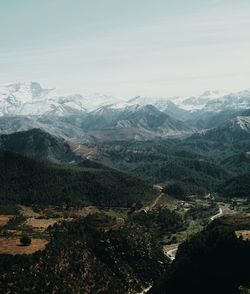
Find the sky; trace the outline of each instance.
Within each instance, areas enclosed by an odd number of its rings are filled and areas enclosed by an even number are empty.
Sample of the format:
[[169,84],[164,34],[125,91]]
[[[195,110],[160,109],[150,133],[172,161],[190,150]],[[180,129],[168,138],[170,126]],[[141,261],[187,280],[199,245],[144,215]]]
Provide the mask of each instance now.
[[21,81],[37,81],[46,87],[55,87],[69,91],[80,92],[85,90],[127,97],[138,95],[167,97],[197,95],[209,89],[218,89],[224,91],[236,91],[250,88],[250,0],[244,0],[104,0],[0,0],[0,84]]

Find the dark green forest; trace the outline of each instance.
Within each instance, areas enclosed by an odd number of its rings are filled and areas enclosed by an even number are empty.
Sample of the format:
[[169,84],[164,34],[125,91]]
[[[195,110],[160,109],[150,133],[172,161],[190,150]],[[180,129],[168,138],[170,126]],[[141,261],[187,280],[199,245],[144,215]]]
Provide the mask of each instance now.
[[[222,192],[222,187],[227,186],[232,181],[238,181],[240,186],[242,180],[243,188],[235,196],[233,188],[229,196],[248,197],[247,188],[244,183],[245,176],[241,176],[248,173],[250,169],[250,155],[249,157],[250,144],[250,140],[236,140],[229,142],[221,140],[221,141],[197,135],[194,135],[186,139],[165,140],[141,142],[115,142],[99,144],[100,154],[98,160],[104,164],[123,171],[143,179],[147,179],[150,183],[162,183],[171,181],[172,186],[166,189],[178,198],[185,198],[186,195],[203,195],[210,192],[219,192],[223,198],[226,194]],[[177,192],[177,186],[181,187]]]
[[152,188],[141,180],[107,168],[90,168],[72,167],[64,165],[55,165],[44,162],[40,162],[18,154],[6,151],[0,151],[0,168],[2,172],[0,175],[0,202],[5,204],[12,203],[25,204],[29,205],[34,204],[46,205],[50,204],[57,205],[61,204],[70,205],[79,205],[94,204],[98,206],[114,206],[129,207],[139,201],[149,201],[154,195]]

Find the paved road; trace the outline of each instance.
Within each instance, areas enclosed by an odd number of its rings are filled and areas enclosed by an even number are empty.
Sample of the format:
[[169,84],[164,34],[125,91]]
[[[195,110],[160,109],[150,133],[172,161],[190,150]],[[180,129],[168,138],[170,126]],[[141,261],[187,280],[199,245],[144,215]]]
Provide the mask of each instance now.
[[[175,258],[175,256],[177,251],[180,244],[178,243],[175,244],[167,245],[165,246],[165,250],[163,246],[164,255],[165,254],[172,262]],[[222,215],[229,213],[225,210],[229,208],[225,206],[219,206],[219,212],[209,218],[213,221],[217,218],[224,216]]]

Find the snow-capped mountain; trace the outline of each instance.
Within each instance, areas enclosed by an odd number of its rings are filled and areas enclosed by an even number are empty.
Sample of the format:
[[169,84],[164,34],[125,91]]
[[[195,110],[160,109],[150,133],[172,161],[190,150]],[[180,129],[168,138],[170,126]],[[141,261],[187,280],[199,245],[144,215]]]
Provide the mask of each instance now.
[[43,89],[40,84],[35,82],[31,82],[29,83],[19,83],[1,86],[0,87],[0,116],[7,115],[33,115],[37,116],[46,115],[52,115],[63,116],[82,113],[83,112],[89,111],[101,106],[109,105],[121,102],[122,99],[111,96],[100,94],[86,93],[85,95],[77,94],[64,95],[55,89]]
[[158,109],[158,110],[167,114],[179,120],[185,120],[189,118],[189,112],[179,107],[173,102],[178,97],[164,98],[150,97],[140,96],[136,96],[124,102],[124,101],[120,103],[114,104],[109,106],[109,108],[117,111],[122,111],[129,110],[133,111],[133,109],[136,110],[140,107],[151,105]]
[[168,109],[170,105],[173,105],[173,102],[170,100],[173,100],[177,97],[166,98],[148,97],[137,96],[127,101],[128,104],[131,105],[137,104],[143,106],[148,105],[152,105],[154,106],[161,111],[164,111]]
[[155,137],[171,137],[187,135],[198,129],[203,129],[215,127],[228,120],[241,115],[245,110],[250,109],[250,90],[223,95],[218,91],[207,91],[198,97],[171,97],[167,98],[138,96],[128,99],[95,93],[66,94],[55,89],[48,89],[35,82],[28,83],[18,83],[0,86],[0,133],[8,133],[15,131],[26,130],[35,127],[40,128],[53,134],[67,138],[80,140],[84,137],[90,140],[97,138],[120,139],[129,138],[151,139]]
[[36,99],[43,99],[49,95],[54,89],[43,89],[39,83],[35,82],[30,82],[32,83],[17,83],[6,85],[4,85],[0,86],[0,100],[6,100],[10,102],[15,101],[25,102],[29,102]]
[[60,97],[55,89],[43,89],[40,84],[35,82],[29,83],[18,83],[4,86],[0,86],[0,115],[43,115],[48,114],[62,115],[67,112],[71,110],[78,110],[80,106],[81,110],[85,110],[77,103],[72,104],[72,101],[80,99],[77,96],[73,97]]
[[250,107],[250,90],[244,90],[246,91],[242,91],[235,93],[231,93],[215,99],[210,100],[205,106],[205,110],[208,111],[214,112],[218,112],[222,110],[226,110],[228,109],[232,110],[249,109]]
[[198,111],[204,109],[206,106],[206,104],[213,100],[223,96],[226,94],[217,90],[208,90],[199,96],[195,97],[196,96],[188,97],[182,97],[176,98],[173,100],[171,99],[177,106],[188,111]]
[[92,135],[96,136],[100,136],[100,132],[109,136],[113,133],[113,139],[122,138],[118,133],[122,133],[123,139],[130,138],[135,134],[137,138],[140,133],[140,138],[149,139],[156,137],[167,137],[178,136],[191,133],[193,129],[181,121],[176,119],[161,111],[154,106],[150,105],[143,106],[136,104],[134,105],[127,105],[123,108],[113,109],[112,106],[102,107],[94,111],[89,113],[85,116],[81,116],[78,121],[83,129],[87,132],[91,132]]
[[188,113],[200,111],[216,112],[227,109],[243,109],[250,108],[250,90],[224,95],[218,91],[207,91],[198,97],[149,97],[137,96],[128,100],[123,98],[97,93],[91,93],[87,92],[78,94],[65,94],[54,88],[50,89],[43,88],[38,82],[31,82],[29,83],[18,83],[0,86],[0,116],[7,115],[51,115],[64,116],[99,110],[103,107],[108,107],[118,111],[123,110],[129,107],[137,105],[141,106],[152,105],[161,111],[176,117],[177,119],[188,118]]
[[193,130],[181,121],[175,118],[175,113],[171,118],[165,110],[178,108],[169,100],[164,99],[152,101],[149,99],[138,97],[129,100],[101,94],[93,94],[89,93],[81,94],[64,94],[60,93],[55,89],[45,89],[38,83],[31,82],[24,84],[20,83],[3,86],[0,87],[0,129],[1,133],[9,133],[13,131],[21,131],[36,127],[44,130],[60,137],[81,140],[85,137],[88,141],[92,138],[131,139],[151,139],[157,137],[178,136],[189,133]]
[[123,112],[121,112],[117,119],[116,124],[117,127],[131,127],[145,129],[163,135],[173,135],[179,133],[186,132],[190,132],[191,129],[184,123],[172,117],[161,111],[156,107],[152,105],[146,105],[141,106],[137,104],[138,105],[133,105],[125,108]]
[[186,113],[205,112],[218,112],[226,110],[233,110],[246,109],[250,108],[250,90],[247,90],[234,93],[227,93],[216,90],[208,90],[199,96],[195,97],[169,97],[165,98],[149,97],[144,97],[138,96],[131,99],[126,102],[128,106],[129,105],[137,104],[142,105],[152,105],[161,111],[167,112],[170,111],[176,112],[182,110],[181,114],[184,115],[184,109]]
[[200,112],[198,111],[207,112],[218,112],[228,110],[235,110],[246,109],[250,108],[250,90],[247,90],[234,93],[224,93],[217,91],[206,91],[201,95],[197,97],[182,98],[178,98],[172,101],[180,108],[184,109],[191,112]]

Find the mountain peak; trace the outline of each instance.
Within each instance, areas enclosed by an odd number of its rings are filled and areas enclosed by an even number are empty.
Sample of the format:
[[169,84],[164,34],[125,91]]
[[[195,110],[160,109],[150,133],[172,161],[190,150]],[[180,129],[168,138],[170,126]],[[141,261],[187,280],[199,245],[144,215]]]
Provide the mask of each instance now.
[[232,120],[232,125],[237,126],[237,128],[240,128],[242,130],[246,130],[244,131],[250,132],[250,117],[248,116],[238,116]]
[[216,98],[220,96],[223,96],[223,92],[222,94],[219,90],[206,90],[201,96],[200,94],[200,98]]
[[17,100],[22,102],[31,101],[34,99],[37,99],[42,98],[46,95],[52,90],[48,89],[45,89],[37,82],[30,82],[26,83],[14,83],[0,86],[0,100],[8,99],[8,97],[13,97]]

